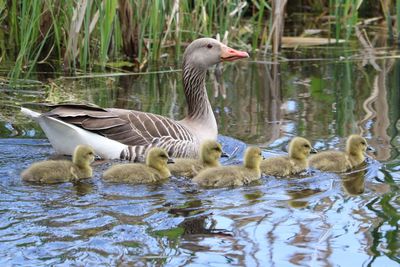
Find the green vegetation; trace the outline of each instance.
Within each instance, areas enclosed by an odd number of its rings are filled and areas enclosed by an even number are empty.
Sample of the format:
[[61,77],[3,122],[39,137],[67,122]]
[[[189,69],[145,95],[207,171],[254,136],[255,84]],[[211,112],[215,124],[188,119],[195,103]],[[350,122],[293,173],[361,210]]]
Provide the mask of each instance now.
[[[323,27],[328,37],[348,40],[355,37],[355,27],[369,18],[386,23],[389,37],[399,37],[400,23],[394,24],[400,18],[400,0],[392,1],[380,0],[378,6],[377,1],[369,0],[304,0],[292,1],[285,7],[286,1],[270,0],[226,0],[222,1],[210,0],[183,1],[177,0],[78,0],[74,1],[60,0],[34,0],[30,1],[16,0],[0,0],[0,62],[5,63],[13,62],[9,78],[15,79],[27,77],[38,64],[48,64],[53,67],[63,66],[65,70],[72,72],[80,71],[89,72],[96,66],[104,67],[116,61],[125,61],[134,62],[134,71],[141,71],[148,61],[157,61],[175,46],[174,56],[179,57],[182,45],[198,37],[220,35],[236,46],[255,51],[266,51],[270,44],[274,47],[273,52],[278,53],[285,24],[289,24],[298,7],[307,7],[307,16],[313,18],[314,24]],[[329,18],[329,23],[323,25],[317,21],[323,17]]]

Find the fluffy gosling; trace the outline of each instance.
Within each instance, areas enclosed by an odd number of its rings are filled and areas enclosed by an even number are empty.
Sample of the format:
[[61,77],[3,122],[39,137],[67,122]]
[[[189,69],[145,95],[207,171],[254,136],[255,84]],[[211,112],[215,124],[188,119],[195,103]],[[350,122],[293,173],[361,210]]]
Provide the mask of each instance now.
[[196,175],[202,170],[206,168],[216,167],[220,166],[219,158],[223,157],[227,157],[228,155],[222,151],[222,147],[217,141],[210,140],[203,142],[200,148],[199,157],[198,159],[192,159],[182,158],[174,159],[175,163],[167,166],[173,176],[182,176],[192,178]]
[[174,163],[168,156],[167,152],[161,148],[155,147],[150,149],[147,153],[146,160],[145,164],[140,163],[120,164],[115,165],[110,168],[103,173],[103,179],[110,182],[124,182],[128,183],[139,184],[152,183],[167,179],[171,174],[167,166],[168,163]]
[[21,175],[22,180],[30,182],[50,184],[66,182],[74,182],[83,179],[92,177],[92,169],[90,165],[94,160],[95,156],[93,148],[87,145],[79,145],[75,148],[72,161],[62,160],[51,160],[38,162],[33,164],[27,169],[22,172]]
[[248,184],[261,178],[260,163],[263,157],[262,158],[261,150],[257,147],[248,147],[245,153],[243,166],[225,166],[209,168],[202,171],[196,176],[194,177],[193,181],[204,187],[222,187],[239,186],[243,185]]
[[301,137],[295,137],[290,141],[288,152],[290,153],[286,156],[282,156],[269,158],[262,161],[260,165],[261,170],[263,174],[267,175],[284,177],[285,176],[293,175],[301,172],[308,168],[308,164],[307,159],[310,153],[316,153],[317,151],[312,147],[310,142],[306,139]]
[[345,172],[350,170],[362,164],[365,160],[365,152],[368,150],[373,150],[368,145],[367,141],[362,136],[358,135],[350,135],[346,143],[346,148],[345,152],[337,151],[327,151],[321,152],[309,158],[309,164],[310,166],[323,171],[336,172]]

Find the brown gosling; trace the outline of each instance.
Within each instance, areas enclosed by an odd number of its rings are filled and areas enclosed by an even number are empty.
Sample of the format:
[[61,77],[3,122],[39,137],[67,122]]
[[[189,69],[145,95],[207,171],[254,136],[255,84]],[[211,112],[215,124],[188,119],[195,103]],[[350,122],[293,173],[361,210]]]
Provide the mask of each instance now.
[[248,147],[245,153],[243,166],[224,166],[209,168],[202,171],[196,176],[193,179],[193,181],[204,187],[227,187],[240,186],[248,184],[261,178],[260,163],[262,159],[261,149],[257,147]]
[[171,174],[167,166],[168,163],[174,163],[168,156],[167,152],[161,148],[155,147],[150,149],[147,153],[146,160],[145,164],[140,163],[120,164],[115,165],[110,168],[103,173],[103,179],[109,182],[120,182],[138,184],[155,183],[169,178]]
[[306,139],[301,137],[295,137],[290,142],[287,156],[282,156],[269,158],[262,161],[260,165],[261,170],[263,174],[267,175],[276,176],[282,177],[296,174],[302,172],[308,168],[307,156],[308,157],[310,153],[316,153],[317,151],[312,147],[310,142]]
[[88,145],[78,145],[75,149],[73,154],[72,161],[64,160],[51,160],[38,162],[33,164],[21,173],[22,180],[30,182],[50,184],[66,182],[74,182],[81,179],[92,178],[92,169],[90,165],[94,160],[95,156],[93,148]]
[[347,139],[345,152],[339,151],[327,151],[321,152],[309,158],[309,165],[314,168],[324,171],[333,172],[345,172],[350,170],[362,164],[365,160],[365,152],[372,148],[368,146],[367,141],[362,136],[358,135],[350,135],[348,139]]
[[200,148],[199,157],[198,159],[194,159],[182,158],[174,159],[175,163],[167,166],[173,176],[182,176],[192,178],[196,175],[202,170],[208,168],[215,167],[219,167],[220,165],[219,159],[222,157],[227,157],[227,154],[222,151],[222,147],[217,141],[213,140],[208,140],[203,142]]

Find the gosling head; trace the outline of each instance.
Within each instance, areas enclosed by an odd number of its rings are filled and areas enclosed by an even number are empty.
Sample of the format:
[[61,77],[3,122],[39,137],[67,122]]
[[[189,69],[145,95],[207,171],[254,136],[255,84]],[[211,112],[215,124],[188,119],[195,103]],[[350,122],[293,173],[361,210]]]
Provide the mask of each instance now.
[[92,147],[88,145],[79,145],[75,148],[73,156],[73,163],[74,163],[80,167],[89,165],[94,161],[95,157],[95,153]]
[[310,153],[316,153],[317,151],[312,147],[310,142],[306,139],[301,137],[296,137],[291,140],[291,141],[289,145],[289,157],[291,158],[303,160],[307,158]]
[[222,147],[217,141],[213,140],[207,140],[202,143],[200,150],[200,158],[202,162],[208,165],[213,166],[219,166],[219,160],[222,156],[226,156],[226,154],[222,152]]
[[231,48],[227,46],[215,39],[211,38],[199,38],[201,39],[194,40],[186,49],[183,56],[184,60],[184,66],[189,65],[193,65],[198,68],[206,69],[222,61],[233,61],[238,59],[250,57],[247,52],[239,51]]
[[368,149],[372,149],[368,146],[366,139],[359,135],[350,135],[348,139],[347,138],[346,148],[346,152],[351,155],[360,156],[364,156],[365,153]]
[[149,150],[146,157],[146,165],[155,169],[159,171],[164,171],[168,170],[167,165],[169,163],[173,163],[173,162],[169,157],[167,153],[164,149],[156,147],[154,147]]
[[248,147],[245,153],[244,160],[244,166],[247,168],[254,169],[258,169],[263,158],[262,153],[260,148],[256,147]]

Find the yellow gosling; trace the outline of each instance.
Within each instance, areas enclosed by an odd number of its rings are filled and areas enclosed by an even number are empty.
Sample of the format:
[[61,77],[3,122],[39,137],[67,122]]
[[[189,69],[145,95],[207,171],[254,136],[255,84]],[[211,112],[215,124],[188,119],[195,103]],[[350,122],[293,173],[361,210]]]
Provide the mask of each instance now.
[[324,171],[335,172],[345,172],[350,170],[362,164],[365,160],[365,152],[369,149],[373,148],[369,147],[367,141],[362,136],[358,135],[351,135],[347,140],[346,144],[346,148],[345,152],[337,151],[324,151],[310,157],[308,162],[311,167]]
[[22,180],[30,182],[49,184],[68,182],[72,182],[92,177],[92,169],[90,165],[94,160],[95,156],[93,148],[87,145],[79,145],[75,148],[72,161],[62,160],[51,160],[38,162],[33,164],[27,169],[22,172],[21,175]]
[[182,158],[174,159],[175,163],[167,166],[170,170],[172,175],[177,176],[182,176],[192,178],[196,175],[202,170],[208,168],[221,166],[219,161],[221,156],[226,158],[227,154],[223,153],[221,145],[217,141],[209,140],[202,143],[200,150],[198,159],[194,159]]
[[225,166],[210,168],[201,171],[198,175],[193,178],[193,181],[204,187],[228,187],[245,185],[257,180],[261,178],[260,164],[262,157],[261,150],[257,147],[249,147],[246,151],[244,158],[244,162],[243,166]]
[[262,161],[260,167],[263,174],[267,175],[284,177],[285,176],[293,175],[301,172],[308,168],[308,164],[307,159],[310,153],[316,153],[317,151],[312,147],[310,142],[306,139],[301,137],[295,137],[290,141],[288,152],[290,153],[286,156],[282,156],[269,158]]
[[118,164],[113,166],[104,172],[103,179],[109,182],[120,182],[138,184],[152,183],[161,181],[166,179],[171,176],[171,174],[167,166],[168,163],[173,163],[173,161],[169,158],[167,153],[164,149],[155,147],[149,150],[146,157],[146,164],[137,163],[123,164]]

